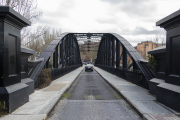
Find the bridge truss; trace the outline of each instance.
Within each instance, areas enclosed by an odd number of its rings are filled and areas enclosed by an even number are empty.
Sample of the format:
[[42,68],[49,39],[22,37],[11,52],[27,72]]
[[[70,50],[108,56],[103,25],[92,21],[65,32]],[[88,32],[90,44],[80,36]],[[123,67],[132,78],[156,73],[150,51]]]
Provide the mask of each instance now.
[[[79,48],[78,43],[78,41],[95,39],[100,40],[100,43],[96,60],[95,65],[122,78],[129,80],[146,88],[148,88],[148,81],[154,77],[154,74],[152,70],[147,64],[147,62],[128,41],[121,36],[117,34],[113,33],[63,33],[58,37],[51,42],[41,54],[38,59],[39,61],[42,60],[32,71],[30,75],[31,79],[32,79],[36,80],[40,72],[43,68],[47,68],[51,67],[52,69],[52,79],[55,79],[59,77],[68,72],[69,72],[82,65],[81,61]],[[49,59],[53,59],[53,64],[51,65],[49,61],[51,60]]]
[[151,67],[149,66],[148,66],[147,62],[131,44],[125,39],[121,36],[117,34],[113,33],[105,33],[103,35],[99,46],[98,53],[95,65],[122,78],[130,81],[136,84],[138,84],[146,88],[150,87],[149,86],[148,81],[154,77],[154,73]]
[[[77,68],[81,66],[81,61],[79,49],[78,43],[76,38],[74,34],[70,33],[63,33],[51,42],[40,55],[38,59],[36,60],[42,60],[42,62],[35,66],[29,76],[30,76],[30,78],[36,81],[37,78],[43,68],[52,68],[51,74],[52,72],[52,79],[55,79]],[[54,60],[51,66],[50,59]]]

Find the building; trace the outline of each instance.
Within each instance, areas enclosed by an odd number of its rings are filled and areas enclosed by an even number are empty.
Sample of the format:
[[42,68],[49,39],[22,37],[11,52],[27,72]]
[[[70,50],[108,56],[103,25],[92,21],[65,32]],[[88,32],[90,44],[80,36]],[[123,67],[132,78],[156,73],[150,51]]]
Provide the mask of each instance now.
[[144,59],[148,60],[148,56],[147,58],[148,55],[148,52],[158,47],[162,46],[162,44],[155,43],[151,41],[142,41],[140,44],[139,42],[135,48],[143,57]]

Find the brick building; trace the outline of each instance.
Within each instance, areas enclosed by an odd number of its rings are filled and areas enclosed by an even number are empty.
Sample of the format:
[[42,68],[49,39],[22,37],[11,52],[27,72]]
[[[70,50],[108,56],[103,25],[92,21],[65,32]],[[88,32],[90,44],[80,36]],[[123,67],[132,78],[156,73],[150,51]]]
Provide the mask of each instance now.
[[142,41],[140,44],[139,42],[135,48],[143,57],[144,59],[148,60],[148,56],[147,58],[148,55],[148,52],[158,47],[162,46],[162,44],[158,44],[151,41]]

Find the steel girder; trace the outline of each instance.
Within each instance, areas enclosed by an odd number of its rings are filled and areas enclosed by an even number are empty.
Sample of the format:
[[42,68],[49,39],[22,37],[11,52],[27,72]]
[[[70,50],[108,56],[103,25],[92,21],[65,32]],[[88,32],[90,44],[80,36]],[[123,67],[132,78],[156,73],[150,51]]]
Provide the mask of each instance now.
[[62,68],[69,67],[75,65],[79,65],[81,64],[81,60],[80,55],[78,43],[76,38],[74,34],[72,33],[63,33],[51,42],[45,49],[38,58],[39,59],[44,59],[36,68],[31,75],[30,78],[36,81],[37,78],[39,74],[43,68],[43,67],[48,68],[50,64],[49,65],[49,61],[52,55],[53,55],[53,68]]
[[[53,55],[53,68],[58,68],[65,67],[73,65],[81,64],[81,61],[79,49],[77,41],[78,36],[79,37],[85,37],[89,38],[93,36],[97,36],[101,37],[101,41],[99,47],[96,62],[96,64],[113,67],[120,68],[120,60],[124,61],[123,62],[123,65],[121,69],[128,69],[127,62],[127,55],[131,58],[133,62],[130,66],[133,66],[133,69],[141,71],[146,79],[146,80],[150,80],[153,76],[151,72],[147,66],[146,67],[146,62],[144,59],[134,47],[125,39],[121,36],[115,33],[90,33],[92,34],[86,33],[64,33],[60,35],[60,36],[53,40],[41,54],[38,59],[40,59],[44,58],[44,60],[34,71],[31,76],[31,80],[32,79],[36,80],[40,72],[45,65],[46,69],[50,64],[49,65],[49,61],[52,55]],[[115,58],[115,52],[116,54],[116,61]]]
[[[127,67],[127,55],[130,57],[133,62],[130,66],[133,66],[133,69],[136,70],[140,71],[143,74],[147,81],[148,81],[154,77],[147,66],[147,62],[139,53],[128,41],[121,36],[115,33],[104,33],[101,40],[98,51],[96,62],[95,64],[98,65],[102,65],[115,68],[114,66],[116,65],[116,67],[117,68],[118,68],[126,70],[130,68],[131,67]],[[120,60],[122,60],[122,64],[123,64],[121,68],[120,67]],[[120,56],[120,50],[122,50],[122,54]],[[116,52],[116,59],[117,60],[115,60],[115,50]],[[117,61],[115,65],[115,63],[114,61]],[[122,47],[121,49],[119,48]],[[116,46],[115,44],[116,42]]]

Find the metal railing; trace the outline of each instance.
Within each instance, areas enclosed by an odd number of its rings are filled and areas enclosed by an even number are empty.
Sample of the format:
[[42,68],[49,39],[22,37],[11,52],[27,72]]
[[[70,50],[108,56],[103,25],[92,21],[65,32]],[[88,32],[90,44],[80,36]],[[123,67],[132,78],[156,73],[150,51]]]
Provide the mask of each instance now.
[[133,83],[143,87],[147,89],[149,88],[149,84],[147,80],[145,78],[143,74],[138,70],[129,71],[126,69],[117,68],[101,65],[95,65],[98,67],[108,72],[117,76],[121,78],[129,81]]
[[60,68],[55,68],[51,70],[51,76],[52,74],[51,79],[54,80],[72,71],[76,69],[81,66],[81,64],[79,65],[68,66]]

